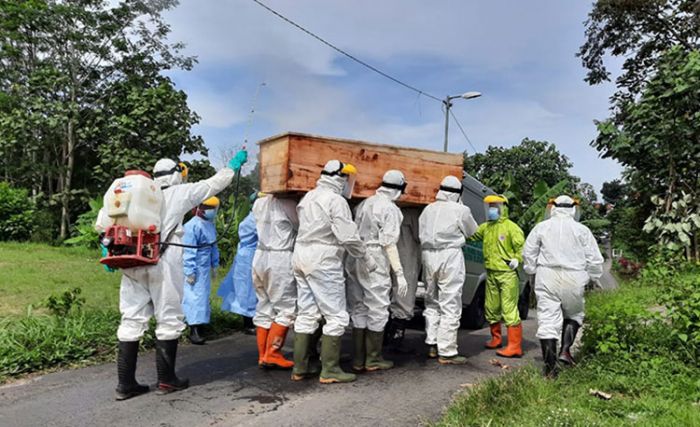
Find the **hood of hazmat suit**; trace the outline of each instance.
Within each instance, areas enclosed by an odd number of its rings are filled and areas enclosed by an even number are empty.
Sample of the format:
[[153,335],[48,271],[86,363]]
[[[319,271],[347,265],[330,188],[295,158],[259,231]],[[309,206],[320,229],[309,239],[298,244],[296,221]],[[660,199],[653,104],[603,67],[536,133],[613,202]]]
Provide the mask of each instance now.
[[[537,224],[533,229],[528,237],[524,251],[524,268],[526,273],[535,274],[538,266],[571,270],[586,271],[592,279],[598,279],[602,274],[603,259],[596,241],[590,229],[584,225],[577,222],[574,217],[577,209],[573,206],[559,207],[555,205],[551,210],[551,217]],[[564,205],[573,205],[574,200],[567,196],[559,196],[554,203]]]
[[471,209],[460,202],[462,189],[461,181],[452,175],[443,179],[440,189],[437,193],[436,200],[424,209],[419,219],[419,233],[422,249],[460,248],[466,243],[466,239],[476,231],[477,225],[471,213]]

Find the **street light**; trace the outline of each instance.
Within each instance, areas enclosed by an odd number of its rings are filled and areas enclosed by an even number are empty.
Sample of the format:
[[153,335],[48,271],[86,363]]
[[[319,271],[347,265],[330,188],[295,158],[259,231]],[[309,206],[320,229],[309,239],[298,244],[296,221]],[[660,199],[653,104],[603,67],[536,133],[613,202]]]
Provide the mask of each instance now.
[[482,94],[479,92],[474,91],[470,91],[460,95],[448,96],[442,101],[445,107],[445,123],[444,146],[444,152],[447,152],[448,148],[448,137],[449,119],[450,109],[452,105],[452,100],[460,98],[465,99],[472,99],[480,97]]

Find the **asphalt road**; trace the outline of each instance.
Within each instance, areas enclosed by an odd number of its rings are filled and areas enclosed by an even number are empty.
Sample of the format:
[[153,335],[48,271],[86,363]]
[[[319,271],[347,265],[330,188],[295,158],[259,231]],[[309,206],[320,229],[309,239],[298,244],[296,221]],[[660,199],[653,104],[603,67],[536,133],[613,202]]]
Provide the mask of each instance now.
[[[524,349],[526,353],[522,359],[497,359],[494,351],[483,349],[489,330],[461,331],[459,340],[460,352],[469,356],[469,364],[461,366],[441,366],[434,360],[426,359],[421,330],[411,330],[406,336],[406,346],[413,352],[386,355],[397,362],[397,368],[387,371],[362,375],[352,384],[320,385],[317,380],[291,382],[289,371],[271,371],[258,369],[255,337],[238,333],[202,346],[181,346],[178,361],[178,374],[191,378],[192,385],[188,390],[159,397],[154,392],[123,402],[116,402],[113,397],[116,380],[116,364],[108,364],[50,374],[0,387],[0,426],[174,426],[370,426],[397,426],[418,425],[425,421],[438,419],[456,393],[485,378],[503,373],[503,368],[492,364],[493,359],[514,367],[535,361],[541,363],[539,345],[534,336],[536,327],[535,311],[531,310],[530,319],[524,322]],[[152,385],[156,382],[154,354],[150,352],[140,356],[137,378]],[[342,350],[350,352],[349,334]],[[284,350],[291,352],[291,336]]]

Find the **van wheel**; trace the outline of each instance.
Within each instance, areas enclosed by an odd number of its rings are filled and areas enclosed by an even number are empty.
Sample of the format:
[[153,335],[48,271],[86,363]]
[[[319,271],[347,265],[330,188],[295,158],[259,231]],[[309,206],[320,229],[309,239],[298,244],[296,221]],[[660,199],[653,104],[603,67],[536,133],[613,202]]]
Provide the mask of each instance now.
[[482,283],[479,287],[471,303],[463,308],[463,311],[461,319],[461,325],[463,328],[475,330],[482,329],[485,325],[486,321],[485,316],[485,310],[484,306],[485,302],[485,285]]
[[530,295],[531,289],[529,283],[525,287],[519,297],[518,305],[519,315],[521,320],[527,320],[529,313],[530,299]]

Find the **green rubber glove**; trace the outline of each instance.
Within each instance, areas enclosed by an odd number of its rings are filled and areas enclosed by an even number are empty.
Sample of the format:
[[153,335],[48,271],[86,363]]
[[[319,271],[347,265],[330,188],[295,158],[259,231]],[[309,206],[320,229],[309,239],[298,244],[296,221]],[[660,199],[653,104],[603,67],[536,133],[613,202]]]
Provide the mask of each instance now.
[[248,154],[246,150],[243,149],[238,151],[234,157],[229,161],[228,166],[230,168],[235,172],[237,172],[241,169],[242,165],[247,162]]
[[[108,249],[104,245],[100,244],[101,252],[101,257],[104,258],[108,256]],[[103,265],[105,271],[112,273],[116,271],[117,270],[107,265]]]

